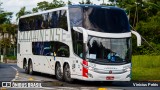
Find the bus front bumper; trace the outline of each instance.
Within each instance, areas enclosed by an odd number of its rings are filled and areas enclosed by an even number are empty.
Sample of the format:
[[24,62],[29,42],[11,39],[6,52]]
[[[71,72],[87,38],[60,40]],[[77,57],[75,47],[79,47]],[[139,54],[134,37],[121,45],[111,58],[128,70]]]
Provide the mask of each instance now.
[[82,77],[83,80],[88,81],[130,81],[131,79],[131,75],[130,71],[120,74],[103,74],[92,71],[88,71],[90,72],[86,73],[87,75],[87,77]]

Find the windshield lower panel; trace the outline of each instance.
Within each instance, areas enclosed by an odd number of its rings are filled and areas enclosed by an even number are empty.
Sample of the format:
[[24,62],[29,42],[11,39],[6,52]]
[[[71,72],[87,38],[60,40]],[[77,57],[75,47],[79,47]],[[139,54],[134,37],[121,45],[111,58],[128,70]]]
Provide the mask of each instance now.
[[87,52],[87,60],[88,58],[90,62],[102,64],[121,64],[130,63],[131,61],[131,39],[129,38],[113,39],[108,38],[104,38],[89,36],[87,46],[88,47]]

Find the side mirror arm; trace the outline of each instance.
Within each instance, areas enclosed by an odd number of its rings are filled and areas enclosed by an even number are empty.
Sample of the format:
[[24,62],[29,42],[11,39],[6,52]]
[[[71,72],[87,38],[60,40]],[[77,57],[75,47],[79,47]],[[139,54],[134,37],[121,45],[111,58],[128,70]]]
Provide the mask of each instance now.
[[131,30],[131,33],[134,34],[137,38],[137,46],[141,46],[141,37],[139,33],[135,31]]

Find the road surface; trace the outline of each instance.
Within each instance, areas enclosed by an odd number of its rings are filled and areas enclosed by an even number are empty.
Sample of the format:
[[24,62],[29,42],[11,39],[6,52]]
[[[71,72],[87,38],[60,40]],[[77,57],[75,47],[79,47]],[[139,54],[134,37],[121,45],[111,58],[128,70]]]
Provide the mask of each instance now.
[[[114,82],[111,84],[110,84],[107,82],[89,82],[85,81],[75,80],[74,83],[70,84],[65,82],[56,80],[55,76],[46,74],[38,73],[33,74],[35,75],[29,75],[25,73],[23,69],[21,69],[15,64],[8,64],[0,63],[0,87],[2,84],[2,82],[11,81],[19,81],[24,82],[28,81],[33,82],[33,81],[38,82],[42,82],[42,85],[44,88],[40,90],[52,89],[53,90],[61,89],[60,90],[78,90],[97,90],[102,87],[104,88],[100,89],[99,90],[160,90],[160,86],[156,87],[135,87],[133,86],[133,82]],[[34,88],[33,90],[39,90]],[[22,89],[17,89],[20,90]],[[137,83],[136,81],[135,83]],[[27,88],[25,89],[27,90]],[[28,90],[30,90],[29,88]]]

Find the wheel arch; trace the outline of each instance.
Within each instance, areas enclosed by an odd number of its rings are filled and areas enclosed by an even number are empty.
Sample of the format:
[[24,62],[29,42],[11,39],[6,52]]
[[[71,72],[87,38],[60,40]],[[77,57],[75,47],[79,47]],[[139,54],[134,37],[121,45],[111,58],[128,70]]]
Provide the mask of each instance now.
[[29,58],[28,61],[28,63],[32,62],[33,64],[33,62],[31,58]]

